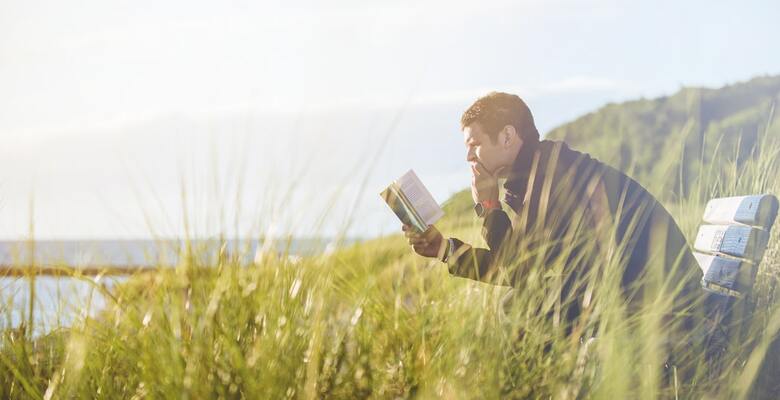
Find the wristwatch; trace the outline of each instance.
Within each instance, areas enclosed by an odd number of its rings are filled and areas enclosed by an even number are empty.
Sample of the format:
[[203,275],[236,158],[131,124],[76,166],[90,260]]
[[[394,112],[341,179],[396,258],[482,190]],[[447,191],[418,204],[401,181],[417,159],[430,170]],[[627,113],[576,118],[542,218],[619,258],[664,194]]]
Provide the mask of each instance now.
[[500,204],[498,201],[490,200],[485,200],[475,204],[474,209],[476,214],[480,219],[486,216],[488,211],[492,209],[500,208]]

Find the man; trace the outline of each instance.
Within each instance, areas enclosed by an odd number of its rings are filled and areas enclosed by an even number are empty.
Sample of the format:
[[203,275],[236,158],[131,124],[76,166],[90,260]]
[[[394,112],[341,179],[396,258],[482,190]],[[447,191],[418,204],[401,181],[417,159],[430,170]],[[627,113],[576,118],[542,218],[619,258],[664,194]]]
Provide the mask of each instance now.
[[[586,154],[571,149],[563,143],[540,139],[530,110],[517,95],[493,92],[477,100],[462,114],[461,125],[466,151],[466,159],[472,170],[471,190],[477,216],[483,220],[482,232],[487,248],[476,248],[455,238],[445,238],[433,225],[424,233],[414,232],[408,225],[403,228],[410,244],[419,255],[439,259],[446,263],[452,275],[516,288],[529,284],[529,279],[561,294],[556,309],[539,309],[565,324],[566,333],[573,333],[578,318],[593,302],[593,293],[588,290],[613,278],[624,299],[628,312],[635,312],[652,303],[654,307],[666,305],[666,315],[691,327],[692,300],[699,292],[700,271],[682,233],[670,215],[653,196],[632,179]],[[504,207],[499,200],[499,179],[505,179]],[[550,274],[532,273],[539,268],[550,269]]]

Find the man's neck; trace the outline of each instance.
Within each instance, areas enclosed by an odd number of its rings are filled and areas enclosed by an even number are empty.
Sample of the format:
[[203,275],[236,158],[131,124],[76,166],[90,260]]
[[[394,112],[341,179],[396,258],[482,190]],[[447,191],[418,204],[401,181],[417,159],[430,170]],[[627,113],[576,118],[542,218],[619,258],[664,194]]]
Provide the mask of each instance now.
[[525,145],[525,143],[521,141],[515,150],[510,162],[503,166],[498,168],[493,175],[500,179],[508,179],[511,174],[511,172],[514,168],[517,158]]
[[533,159],[533,155],[540,142],[538,141],[524,141],[518,150],[514,160],[507,172],[507,180],[510,180],[527,177],[530,170]]

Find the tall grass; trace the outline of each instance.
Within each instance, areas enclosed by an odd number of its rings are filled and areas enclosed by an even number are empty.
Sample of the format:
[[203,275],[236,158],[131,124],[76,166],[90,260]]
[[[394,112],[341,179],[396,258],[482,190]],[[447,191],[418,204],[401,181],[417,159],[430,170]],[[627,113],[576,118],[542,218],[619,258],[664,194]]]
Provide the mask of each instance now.
[[[268,398],[604,398],[740,398],[769,395],[780,357],[775,340],[780,329],[780,311],[775,293],[780,262],[780,242],[776,228],[758,275],[754,297],[748,298],[753,315],[729,346],[721,373],[709,376],[703,354],[687,354],[697,360],[692,373],[682,373],[663,351],[668,336],[658,310],[668,306],[654,298],[641,313],[630,314],[622,297],[609,288],[617,265],[604,262],[601,279],[592,281],[599,298],[577,334],[567,334],[547,312],[556,308],[555,285],[544,279],[545,273],[561,266],[530,262],[526,283],[508,295],[508,288],[450,277],[442,264],[415,256],[400,235],[385,237],[316,256],[297,258],[271,252],[247,264],[241,255],[222,251],[217,258],[198,257],[196,248],[174,268],[134,277],[114,289],[105,308],[95,317],[74,315],[72,326],[35,337],[6,324],[0,340],[0,398]],[[756,193],[780,193],[780,140],[765,134],[753,158],[742,160],[724,157],[705,167],[690,197],[676,200],[657,193],[691,239],[707,198]],[[479,227],[471,216],[468,195],[461,192],[446,205],[448,217],[438,226],[444,233],[479,244]]]

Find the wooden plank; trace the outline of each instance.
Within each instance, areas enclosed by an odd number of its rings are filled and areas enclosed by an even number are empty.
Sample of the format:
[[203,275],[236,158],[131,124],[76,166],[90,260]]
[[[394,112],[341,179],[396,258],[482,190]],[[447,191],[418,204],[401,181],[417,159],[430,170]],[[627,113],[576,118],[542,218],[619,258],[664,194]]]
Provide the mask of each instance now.
[[697,234],[694,244],[694,249],[708,253],[718,253],[747,259],[756,262],[760,261],[767,244],[769,236],[767,231],[760,229],[742,225],[701,225]]
[[748,291],[752,288],[757,268],[753,265],[740,261],[739,259],[729,258],[713,255],[694,252],[694,256],[703,272],[702,285],[706,290],[718,293],[737,297],[741,297],[744,292]]
[[760,227],[764,229],[769,229],[774,222],[778,212],[778,199],[773,195],[769,194],[759,195],[743,196],[720,198],[713,199],[708,202],[705,208],[703,220],[710,224],[741,224]]
[[95,276],[99,275],[106,276],[127,276],[142,273],[157,271],[159,269],[141,266],[136,266],[86,267],[46,266],[35,266],[31,268],[30,266],[10,265],[0,265],[0,277],[24,277],[32,275],[37,276],[53,276],[57,277],[80,276]]

